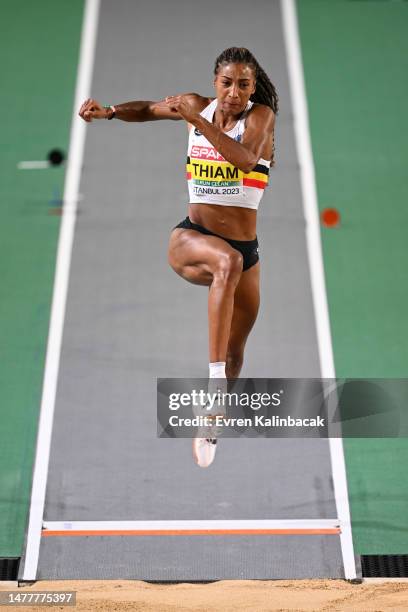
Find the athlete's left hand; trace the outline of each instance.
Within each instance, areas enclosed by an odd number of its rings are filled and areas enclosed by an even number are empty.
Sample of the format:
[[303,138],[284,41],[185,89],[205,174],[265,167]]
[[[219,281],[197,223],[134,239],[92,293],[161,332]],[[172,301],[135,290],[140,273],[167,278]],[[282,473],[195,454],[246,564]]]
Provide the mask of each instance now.
[[187,122],[191,123],[199,117],[199,114],[190,103],[187,96],[183,95],[179,95],[175,96],[167,96],[165,99],[166,104],[168,105],[170,109],[177,111]]

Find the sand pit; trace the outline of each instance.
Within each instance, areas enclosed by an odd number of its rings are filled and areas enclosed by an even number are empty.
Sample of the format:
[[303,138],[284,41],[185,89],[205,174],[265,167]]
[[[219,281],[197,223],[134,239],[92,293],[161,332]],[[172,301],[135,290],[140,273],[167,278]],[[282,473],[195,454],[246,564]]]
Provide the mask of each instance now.
[[[406,612],[408,608],[408,581],[403,580],[367,582],[360,584],[350,584],[344,581],[305,580],[303,581],[222,581],[206,584],[153,584],[137,581],[45,581],[18,588],[19,592],[34,591],[72,590],[77,592],[77,602],[75,607],[52,606],[52,610],[68,610],[107,612],[123,610],[173,612],[185,611],[208,612],[223,611],[227,612],[248,611],[260,612],[273,611],[366,611],[378,612],[387,610]],[[0,590],[17,590],[17,585],[9,583],[1,583]],[[19,609],[29,612],[36,612],[45,606],[24,606]]]

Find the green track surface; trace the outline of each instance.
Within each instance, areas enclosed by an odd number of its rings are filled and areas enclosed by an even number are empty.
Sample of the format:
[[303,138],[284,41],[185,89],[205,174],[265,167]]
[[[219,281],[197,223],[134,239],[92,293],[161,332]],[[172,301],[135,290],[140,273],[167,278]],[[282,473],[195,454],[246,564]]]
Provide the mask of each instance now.
[[0,200],[0,358],[1,362],[0,377],[1,392],[0,409],[0,557],[20,556],[27,517],[37,425],[40,404],[60,220],[56,201],[62,198],[65,168],[61,166],[43,170],[17,170],[18,161],[45,159],[49,150],[58,147],[67,152],[75,86],[84,1],[56,2],[52,0],[31,1],[1,0],[0,46],[2,55],[2,112]]
[[[336,371],[338,377],[408,378],[408,336],[407,315],[408,293],[407,203],[408,185],[408,123],[406,117],[408,93],[408,2],[394,1],[319,0],[298,0],[297,4],[319,204],[320,210],[331,205],[339,209],[342,219],[340,228],[322,228],[322,242]],[[370,440],[348,439],[345,444],[355,549],[359,554],[408,554],[408,439]]]

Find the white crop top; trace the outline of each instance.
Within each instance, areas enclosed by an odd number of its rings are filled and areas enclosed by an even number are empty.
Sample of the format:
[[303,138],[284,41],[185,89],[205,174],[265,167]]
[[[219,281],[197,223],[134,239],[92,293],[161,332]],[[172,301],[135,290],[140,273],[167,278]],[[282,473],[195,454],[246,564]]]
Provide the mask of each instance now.
[[[190,127],[186,168],[190,203],[206,203],[224,206],[234,206],[253,209],[257,209],[265,188],[268,184],[270,161],[260,158],[254,169],[250,173],[245,173],[227,161],[201,133],[197,128]],[[231,138],[239,142],[242,138],[245,128],[244,122],[249,110],[254,103],[249,100],[247,106],[240,118],[232,129],[225,133]],[[212,123],[214,114],[217,104],[216,98],[210,104],[201,111],[200,115]]]

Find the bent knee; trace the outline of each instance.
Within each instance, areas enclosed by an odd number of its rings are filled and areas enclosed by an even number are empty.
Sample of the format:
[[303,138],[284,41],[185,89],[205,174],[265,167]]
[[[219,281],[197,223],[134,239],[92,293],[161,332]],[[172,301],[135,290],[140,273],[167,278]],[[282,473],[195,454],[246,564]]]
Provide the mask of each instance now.
[[238,281],[243,270],[243,257],[241,253],[235,250],[233,251],[227,252],[220,254],[214,272],[214,277],[220,280],[227,281]]

